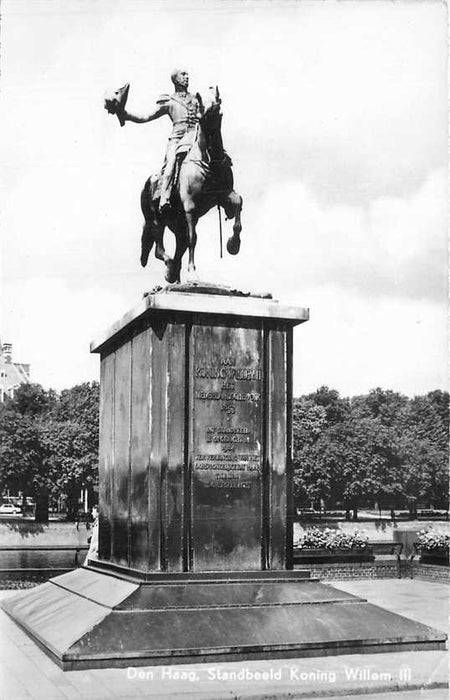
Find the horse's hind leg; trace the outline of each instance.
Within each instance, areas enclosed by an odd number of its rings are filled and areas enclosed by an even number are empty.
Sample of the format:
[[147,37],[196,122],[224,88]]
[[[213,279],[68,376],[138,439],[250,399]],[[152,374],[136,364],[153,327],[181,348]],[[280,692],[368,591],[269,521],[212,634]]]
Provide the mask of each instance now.
[[195,249],[197,240],[196,225],[199,217],[194,212],[194,207],[185,208],[185,213],[187,225],[187,235],[189,252],[188,269],[188,277],[192,280],[196,280],[195,255]]
[[141,255],[140,260],[142,267],[145,267],[148,261],[148,258],[154,243],[154,238],[151,224],[147,222],[143,225],[143,230],[141,240]]
[[164,246],[163,239],[163,235],[165,227],[163,224],[158,224],[154,223],[153,227],[155,244],[155,257],[160,260],[161,260],[166,264],[171,261],[170,257],[166,252]]
[[[182,258],[188,246],[186,231],[180,228],[176,234],[176,248],[172,264],[168,269],[166,276],[167,282],[180,282],[181,269],[182,263]],[[167,276],[171,273],[171,279]]]
[[236,255],[240,249],[240,234],[242,230],[241,219],[241,214],[243,202],[242,197],[233,190],[232,190],[225,199],[222,204],[224,208],[227,218],[234,219],[233,229],[233,233],[227,242],[227,250],[232,255]]
[[158,259],[163,261],[168,267],[173,262],[169,255],[166,253],[163,242],[164,225],[153,221],[148,221],[144,224],[141,242],[141,263],[144,268],[147,264],[148,258],[154,243],[155,243],[155,257]]
[[145,222],[143,228],[141,239],[141,252],[140,261],[142,266],[145,267],[148,261],[148,258],[155,241],[155,226],[151,201],[151,196],[150,192],[151,186],[150,178],[145,184],[141,194],[141,208]]
[[[181,257],[186,248],[186,244],[179,252],[179,244],[178,235],[176,234],[177,245],[174,260],[166,253],[163,241],[163,236],[165,228],[164,224],[157,224],[155,223],[153,227],[155,244],[155,257],[163,261],[166,266],[165,280],[169,283],[173,283],[179,281],[181,264]],[[176,258],[178,254],[179,259]]]

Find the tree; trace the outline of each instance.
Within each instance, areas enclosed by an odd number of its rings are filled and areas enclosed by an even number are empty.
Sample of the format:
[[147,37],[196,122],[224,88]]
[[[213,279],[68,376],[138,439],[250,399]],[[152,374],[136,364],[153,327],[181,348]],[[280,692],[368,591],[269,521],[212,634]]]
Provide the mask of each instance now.
[[379,388],[371,389],[368,395],[355,396],[350,400],[351,406],[351,412],[353,416],[379,418],[383,425],[389,426],[393,426],[397,424],[399,414],[408,404],[409,399],[405,396],[396,392]]
[[34,496],[36,504],[35,518],[37,522],[48,522],[48,494],[49,480],[44,461],[44,453],[41,438],[41,420],[48,412],[52,398],[38,385],[32,384],[19,387],[14,397],[1,406],[0,413],[0,480],[2,489],[8,488],[22,491],[24,506],[26,501],[26,496]]
[[34,420],[30,416],[21,414],[9,403],[0,404],[0,484],[2,491],[6,488],[17,490],[34,495],[34,490],[38,484],[42,469],[42,462],[43,456],[39,430]]
[[401,462],[398,451],[397,440],[397,432],[391,427],[384,425],[380,415],[379,417],[358,419],[353,417],[346,422],[346,458],[344,492],[345,500],[354,511],[359,507],[367,505],[376,501],[380,503],[388,501],[392,503],[402,492]]
[[448,507],[448,465],[449,453],[448,436],[449,414],[449,396],[447,392],[433,391],[424,396],[417,396],[410,400],[400,417],[401,432],[399,440],[399,446],[404,467],[404,486],[406,495],[411,498],[442,507]]
[[46,437],[48,468],[55,476],[55,483],[58,490],[67,496],[68,518],[72,519],[76,514],[80,489],[87,488],[92,495],[93,489],[98,483],[98,446],[99,424],[99,382],[84,383],[62,391],[46,430]]
[[78,508],[78,501],[81,489],[87,488],[91,493],[98,482],[98,458],[97,449],[93,450],[89,433],[79,424],[73,421],[50,421],[44,427],[42,433],[42,440],[45,452],[45,463],[48,474],[52,476],[52,491],[53,495],[65,494],[67,498],[67,519],[74,519]]
[[82,488],[88,488],[91,492],[97,483],[99,386],[97,382],[78,385],[59,394],[51,390],[47,392],[38,384],[23,385],[17,391],[14,398],[0,405],[0,485],[4,488],[21,490],[24,496],[33,496],[36,501],[36,520],[43,522],[48,521],[48,510],[49,496],[67,495],[69,517],[74,517],[77,509],[79,493]]
[[323,407],[325,410],[326,420],[328,425],[332,425],[345,419],[348,414],[350,407],[349,399],[341,398],[336,390],[330,389],[326,386],[322,386],[313,393],[308,395],[304,398],[310,401],[314,405]]
[[294,493],[300,501],[324,499],[353,510],[356,519],[358,508],[378,502],[391,506],[418,499],[438,505],[447,505],[449,404],[447,392],[435,391],[411,399],[393,391],[377,388],[364,395],[342,400],[337,391],[324,386],[315,392],[295,400],[293,414],[294,444]]
[[293,442],[294,464],[294,491],[296,499],[300,502],[304,501],[313,502],[328,495],[329,490],[328,475],[324,473],[316,457],[314,445],[326,428],[327,422],[326,410],[324,406],[315,404],[314,400],[308,397],[303,397],[294,401],[293,410]]

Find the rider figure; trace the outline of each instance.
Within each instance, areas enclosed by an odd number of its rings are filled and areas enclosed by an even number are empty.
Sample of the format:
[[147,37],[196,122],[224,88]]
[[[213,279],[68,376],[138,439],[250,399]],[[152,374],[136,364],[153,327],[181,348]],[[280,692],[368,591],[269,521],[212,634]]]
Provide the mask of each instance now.
[[176,91],[171,95],[164,94],[158,98],[156,110],[146,115],[138,116],[124,110],[123,115],[124,120],[140,123],[148,122],[168,114],[173,124],[173,128],[168,143],[161,176],[160,212],[163,213],[170,208],[170,201],[174,179],[177,155],[186,142],[192,144],[195,138],[198,122],[203,113],[203,105],[199,94],[194,96],[188,92],[189,77],[187,71],[180,69],[175,69],[170,76]]

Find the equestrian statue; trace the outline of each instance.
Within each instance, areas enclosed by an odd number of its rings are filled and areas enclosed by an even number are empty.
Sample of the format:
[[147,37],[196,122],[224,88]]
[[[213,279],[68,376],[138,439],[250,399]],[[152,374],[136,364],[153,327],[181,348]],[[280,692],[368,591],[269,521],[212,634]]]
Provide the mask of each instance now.
[[[228,219],[234,219],[233,233],[227,242],[227,251],[233,255],[239,253],[240,245],[242,198],[233,188],[232,160],[224,149],[221,133],[221,102],[218,87],[210,88],[204,103],[199,93],[195,95],[188,92],[189,76],[185,70],[175,69],[170,76],[175,88],[173,95],[165,94],[158,97],[156,110],[144,115],[133,114],[125,109],[129,88],[128,83],[105,100],[105,109],[118,117],[121,127],[128,121],[143,124],[167,114],[173,123],[161,172],[148,178],[141,193],[141,206],[145,221],[141,241],[141,264],[145,267],[152,248],[155,243],[155,256],[166,264],[165,278],[169,283],[180,282],[182,258],[188,248],[189,253],[188,266],[188,275],[191,279],[195,274],[196,227],[198,220],[214,206],[222,207]],[[166,253],[163,240],[164,231],[167,226],[174,234],[177,243],[173,259]]]

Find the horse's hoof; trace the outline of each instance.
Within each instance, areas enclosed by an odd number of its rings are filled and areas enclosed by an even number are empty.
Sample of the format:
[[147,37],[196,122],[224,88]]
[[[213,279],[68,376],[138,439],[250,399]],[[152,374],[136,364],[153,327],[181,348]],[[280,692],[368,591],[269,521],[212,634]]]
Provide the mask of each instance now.
[[188,268],[186,275],[186,282],[190,283],[197,282],[199,281],[199,277],[195,268],[191,268],[191,269]]
[[230,237],[227,242],[227,250],[229,254],[234,255],[238,254],[240,249],[240,243],[241,245],[239,233]]
[[172,260],[167,262],[166,263],[166,271],[165,278],[168,283],[171,284],[177,281],[179,276],[179,269],[178,271],[177,266]]

